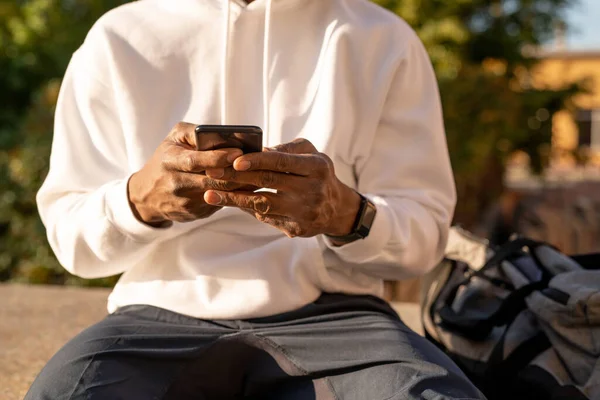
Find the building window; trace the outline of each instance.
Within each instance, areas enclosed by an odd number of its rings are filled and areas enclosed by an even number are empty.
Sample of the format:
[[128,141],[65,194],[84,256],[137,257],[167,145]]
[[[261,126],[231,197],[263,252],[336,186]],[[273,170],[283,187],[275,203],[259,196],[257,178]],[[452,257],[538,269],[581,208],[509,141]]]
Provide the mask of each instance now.
[[600,150],[600,109],[589,109],[585,110],[580,110],[577,115],[577,122],[579,134],[579,147],[587,147],[593,150]]

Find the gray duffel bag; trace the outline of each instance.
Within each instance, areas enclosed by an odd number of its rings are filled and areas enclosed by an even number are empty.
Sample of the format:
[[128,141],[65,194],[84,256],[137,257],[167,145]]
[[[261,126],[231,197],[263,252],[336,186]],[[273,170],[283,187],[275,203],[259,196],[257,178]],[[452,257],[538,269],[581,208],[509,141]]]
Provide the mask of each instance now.
[[459,229],[454,228],[445,259],[425,281],[422,301],[423,323],[426,336],[454,360],[490,400],[505,399],[600,400],[600,254],[572,257],[568,257],[547,244],[523,238],[517,238],[496,249],[491,248],[484,242]]

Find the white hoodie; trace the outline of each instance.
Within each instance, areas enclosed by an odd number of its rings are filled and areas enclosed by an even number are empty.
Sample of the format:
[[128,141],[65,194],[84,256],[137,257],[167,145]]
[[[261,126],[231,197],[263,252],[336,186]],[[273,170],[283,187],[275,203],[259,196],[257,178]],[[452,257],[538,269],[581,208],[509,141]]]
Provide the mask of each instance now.
[[[114,9],[97,22],[71,61],[62,85],[57,108],[50,171],[37,199],[49,241],[63,267],[85,279],[124,273],[109,299],[109,312],[128,304],[148,304],[204,319],[239,319],[265,316],[292,310],[315,300],[323,292],[383,295],[383,279],[397,280],[427,272],[442,256],[456,200],[435,76],[424,48],[414,32],[396,16],[366,0],[272,0],[257,0],[249,5],[235,0],[142,0]],[[260,125],[265,131],[265,147],[305,137],[333,159],[339,180],[375,201],[378,211],[368,238],[336,248],[323,237],[290,239],[278,230],[234,208],[224,208],[208,218],[163,229],[152,228],[136,220],[129,207],[126,190],[128,178],[144,165],[177,121],[205,124],[219,123]]]

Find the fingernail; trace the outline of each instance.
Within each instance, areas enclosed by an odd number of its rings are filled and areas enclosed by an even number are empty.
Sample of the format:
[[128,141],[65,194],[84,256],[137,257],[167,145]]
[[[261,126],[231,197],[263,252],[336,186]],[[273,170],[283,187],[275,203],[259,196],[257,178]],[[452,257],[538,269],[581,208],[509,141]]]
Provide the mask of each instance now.
[[209,204],[215,205],[219,205],[222,201],[222,200],[221,196],[217,193],[213,191],[209,191],[204,193],[204,200]]
[[236,159],[242,155],[243,155],[243,153],[240,149],[240,151],[235,151],[229,154],[227,158],[228,162],[234,162]]
[[224,176],[224,169],[220,168],[216,168],[218,169],[214,169],[206,170],[206,175],[212,178],[218,179]]
[[251,168],[251,162],[246,160],[243,160],[236,163],[235,162],[234,168],[239,171],[245,171]]

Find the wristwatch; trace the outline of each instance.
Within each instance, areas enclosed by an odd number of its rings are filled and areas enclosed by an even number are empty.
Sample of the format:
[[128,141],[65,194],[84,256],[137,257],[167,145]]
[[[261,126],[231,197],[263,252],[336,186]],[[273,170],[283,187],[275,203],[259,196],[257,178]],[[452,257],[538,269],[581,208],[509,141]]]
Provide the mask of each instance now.
[[330,239],[338,243],[349,243],[357,240],[366,238],[369,234],[377,212],[376,205],[367,198],[359,193],[358,193],[361,198],[361,203],[351,233],[343,236],[335,236],[325,235]]

